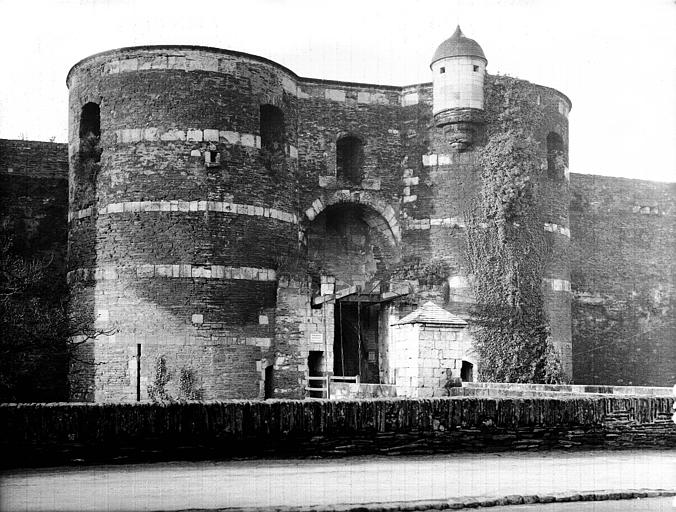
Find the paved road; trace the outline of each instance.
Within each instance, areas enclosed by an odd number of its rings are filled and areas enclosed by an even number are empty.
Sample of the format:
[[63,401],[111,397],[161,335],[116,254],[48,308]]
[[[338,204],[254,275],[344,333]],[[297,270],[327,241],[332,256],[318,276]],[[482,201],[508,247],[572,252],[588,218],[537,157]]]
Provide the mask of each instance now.
[[393,457],[361,457],[326,460],[269,460],[206,462],[183,462],[113,466],[63,467],[5,472],[0,474],[0,510],[44,510],[65,511],[88,510],[176,510],[189,508],[264,507],[279,505],[310,505],[444,499],[462,496],[503,496],[513,494],[534,494],[573,491],[648,489],[673,489],[676,485],[676,450],[507,453]]

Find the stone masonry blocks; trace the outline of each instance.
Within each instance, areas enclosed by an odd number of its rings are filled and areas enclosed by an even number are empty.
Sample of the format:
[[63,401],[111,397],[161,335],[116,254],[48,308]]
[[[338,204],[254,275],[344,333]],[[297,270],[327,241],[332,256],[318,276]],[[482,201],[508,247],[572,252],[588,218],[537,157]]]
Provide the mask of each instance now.
[[[261,394],[262,360],[274,362],[274,391],[287,396],[302,396],[308,361],[310,333],[321,333],[320,312],[329,312],[329,303],[312,310],[313,293],[340,293],[382,281],[382,291],[394,288],[383,279],[396,261],[440,261],[452,276],[467,278],[462,263],[464,202],[475,196],[478,163],[476,151],[455,152],[432,122],[432,86],[420,84],[403,88],[330,82],[301,78],[268,60],[231,52],[175,46],[172,50],[145,48],[108,52],[83,60],[70,72],[71,154],[76,161],[82,98],[101,98],[102,157],[95,190],[73,169],[74,182],[90,187],[90,195],[72,204],[68,215],[72,252],[67,278],[90,288],[95,311],[108,310],[112,322],[134,307],[146,311],[163,336],[174,336],[177,325],[189,331],[194,344],[234,343],[258,349],[260,357],[252,366],[258,373],[250,397]],[[541,222],[553,249],[547,265],[544,290],[558,346],[570,346],[570,300],[576,300],[574,283],[582,281],[566,262],[568,246],[578,230],[568,217],[567,180],[538,183],[543,209]],[[314,283],[306,271],[314,266],[317,242],[328,230],[317,229],[336,212],[357,213],[354,225],[342,226],[348,257],[330,263],[355,267],[341,274],[341,268],[319,268],[318,273],[337,278],[334,282]],[[429,351],[417,367],[400,367],[409,385],[423,385],[426,379],[442,379],[439,368],[457,367],[458,351],[445,348],[443,340],[421,333]],[[541,87],[539,101],[547,108],[542,133],[556,129],[567,142],[567,98],[555,91]],[[363,161],[358,175],[345,177],[337,163],[336,142],[341,133],[363,138]],[[284,128],[272,159],[260,124],[260,104],[270,103],[283,112]],[[440,304],[445,298],[441,285],[425,285],[413,268],[407,288],[413,301],[428,297]],[[626,208],[636,218],[658,222],[669,208],[635,197]],[[220,155],[220,167],[206,167],[203,158],[190,158],[191,151],[202,153],[213,143]],[[448,306],[466,314],[461,292],[451,294],[459,300]],[[222,368],[238,367],[236,351]],[[298,286],[292,297],[283,294],[291,282]],[[127,284],[124,292],[116,291],[116,280]],[[331,343],[324,361],[334,361]],[[192,323],[193,315],[203,315],[203,324]],[[593,300],[604,300],[601,292],[593,289]],[[208,83],[210,94],[194,93]],[[289,268],[303,275],[287,277]],[[474,85],[471,79],[460,84],[466,88]]]

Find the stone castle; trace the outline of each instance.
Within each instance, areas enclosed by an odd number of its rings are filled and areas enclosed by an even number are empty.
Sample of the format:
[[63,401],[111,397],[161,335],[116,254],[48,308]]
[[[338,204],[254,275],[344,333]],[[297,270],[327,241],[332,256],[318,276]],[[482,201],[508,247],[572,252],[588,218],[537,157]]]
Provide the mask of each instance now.
[[[83,344],[70,374],[71,400],[118,401],[147,399],[160,378],[172,394],[187,384],[206,399],[322,396],[327,385],[341,391],[343,383],[386,384],[402,396],[440,395],[449,377],[476,380],[478,364],[471,342],[472,292],[464,255],[465,207],[480,192],[478,151],[485,142],[484,97],[493,85],[482,47],[458,30],[435,51],[431,64],[432,82],[402,87],[303,78],[273,61],[240,52],[195,46],[145,46],[108,51],[79,61],[69,72],[69,147],[57,144],[2,140],[3,206],[28,244],[60,255],[68,268],[54,278],[67,278],[73,308],[90,319],[91,326],[109,333]],[[671,385],[675,379],[674,266],[674,185],[567,173],[569,98],[552,88],[533,85],[545,113],[536,135],[543,168],[536,189],[549,250],[542,284],[552,340],[569,378],[581,384]]]

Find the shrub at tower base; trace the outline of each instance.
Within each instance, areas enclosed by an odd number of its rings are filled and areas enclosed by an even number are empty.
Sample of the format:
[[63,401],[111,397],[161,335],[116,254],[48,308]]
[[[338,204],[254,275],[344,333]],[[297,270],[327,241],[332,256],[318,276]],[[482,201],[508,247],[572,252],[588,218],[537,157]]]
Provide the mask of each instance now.
[[480,150],[481,190],[474,204],[466,214],[467,226],[466,253],[475,296],[473,337],[476,351],[480,361],[479,374],[482,381],[506,382],[558,383],[565,379],[559,358],[549,338],[549,324],[544,305],[542,286],[548,249],[540,219],[536,185],[540,168],[539,145],[533,133],[543,117],[542,107],[537,105],[536,96],[531,84],[506,77],[489,77],[486,88],[487,144]]
[[57,377],[65,375],[66,362],[65,353],[65,334],[66,318],[59,299],[63,296],[63,284],[49,278],[44,269],[50,264],[27,257],[14,245],[14,236],[4,224],[0,229],[0,333],[0,402],[49,401],[63,399],[65,395],[65,379]]
[[67,368],[74,355],[73,349],[78,345],[96,337],[105,331],[86,328],[88,322],[83,313],[69,314],[67,306],[68,297],[65,280],[54,279],[53,261],[34,258],[15,246],[14,235],[7,225],[2,224],[0,231],[0,402],[47,402],[65,400],[68,395],[66,377]]

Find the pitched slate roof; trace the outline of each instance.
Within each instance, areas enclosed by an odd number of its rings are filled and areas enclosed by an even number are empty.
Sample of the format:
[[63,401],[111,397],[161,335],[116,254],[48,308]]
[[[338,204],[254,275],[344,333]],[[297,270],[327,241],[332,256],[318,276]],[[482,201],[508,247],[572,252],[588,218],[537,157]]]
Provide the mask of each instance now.
[[468,324],[464,320],[431,302],[427,302],[423,306],[391,325],[420,324],[428,324],[443,325],[460,327],[464,327]]

